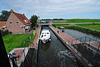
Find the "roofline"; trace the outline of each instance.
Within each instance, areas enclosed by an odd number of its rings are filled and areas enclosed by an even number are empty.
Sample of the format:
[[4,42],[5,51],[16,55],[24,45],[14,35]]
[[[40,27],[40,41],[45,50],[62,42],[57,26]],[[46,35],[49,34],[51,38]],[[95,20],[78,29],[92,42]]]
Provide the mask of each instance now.
[[[21,15],[23,15],[30,23],[30,21],[25,15],[21,14]],[[14,13],[13,14],[21,21]],[[23,25],[26,25],[23,23],[22,21]],[[21,13],[18,13],[16,14],[20,14]],[[16,12],[15,11],[15,13],[16,13]],[[31,24],[32,24],[32,23],[31,22]],[[27,25],[28,25],[28,24],[27,23]]]

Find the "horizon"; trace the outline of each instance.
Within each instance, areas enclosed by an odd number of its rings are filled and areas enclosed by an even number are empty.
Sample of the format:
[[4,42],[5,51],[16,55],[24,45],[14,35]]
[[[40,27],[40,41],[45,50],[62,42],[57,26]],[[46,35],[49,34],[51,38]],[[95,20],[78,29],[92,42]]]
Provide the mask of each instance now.
[[30,19],[32,15],[36,15],[40,17],[40,19],[54,19],[58,18],[69,19],[100,19],[100,7],[99,9],[100,5],[100,1],[96,0],[83,0],[85,1],[79,0],[75,1],[71,0],[62,0],[64,1],[58,0],[33,0],[35,1],[31,0],[1,0],[0,5],[1,6],[0,9],[0,13],[1,15],[1,11],[4,10],[10,11],[12,9],[17,13],[19,13],[23,14],[24,13],[27,18]]

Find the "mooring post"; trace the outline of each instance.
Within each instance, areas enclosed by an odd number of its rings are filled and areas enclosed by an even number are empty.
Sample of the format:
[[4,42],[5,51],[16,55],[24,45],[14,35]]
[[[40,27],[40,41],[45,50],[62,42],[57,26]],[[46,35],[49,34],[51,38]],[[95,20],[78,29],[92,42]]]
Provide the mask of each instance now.
[[86,43],[86,40],[87,36],[85,36],[85,40],[84,43]]
[[1,34],[1,31],[0,33],[0,67],[11,67],[10,64],[7,54],[3,41]]
[[90,37],[89,40],[89,46],[91,42],[90,43],[91,39]]

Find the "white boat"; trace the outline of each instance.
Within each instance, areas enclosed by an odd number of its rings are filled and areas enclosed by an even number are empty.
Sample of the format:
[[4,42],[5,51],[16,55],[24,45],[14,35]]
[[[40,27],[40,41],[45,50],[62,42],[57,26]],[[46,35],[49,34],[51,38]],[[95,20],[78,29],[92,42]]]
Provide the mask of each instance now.
[[39,38],[44,44],[49,41],[51,41],[50,35],[50,31],[46,29],[43,29],[41,32],[40,38]]

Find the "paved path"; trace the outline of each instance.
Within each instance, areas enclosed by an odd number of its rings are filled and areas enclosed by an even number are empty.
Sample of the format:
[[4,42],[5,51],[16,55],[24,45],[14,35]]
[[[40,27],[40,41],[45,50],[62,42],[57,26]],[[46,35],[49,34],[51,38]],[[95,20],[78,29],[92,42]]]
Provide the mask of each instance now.
[[91,45],[97,49],[99,48],[100,51],[100,42],[93,42],[89,44]]
[[[58,29],[53,27],[51,27],[53,30],[54,31],[60,35],[64,40],[70,44],[77,44],[81,42],[77,40],[76,40],[72,37],[67,34],[62,32]],[[95,47],[98,48],[98,46],[100,50],[100,48],[99,44],[100,44],[99,42],[93,42],[89,44],[92,44],[90,45]],[[59,32],[60,33],[57,32],[58,30]]]
[[[81,43],[77,40],[76,40],[67,34],[62,32],[58,29],[53,27],[51,27],[53,30],[54,31],[60,35],[64,40],[70,44],[74,44]],[[58,31],[59,31],[59,32],[58,33]]]
[[[22,51],[24,50],[22,49],[17,49],[19,50],[15,50],[14,52],[16,55],[20,55],[18,56],[20,57],[15,60],[19,61],[23,54]],[[9,57],[9,61],[12,62],[10,59]],[[22,53],[22,54],[21,54],[21,53]]]

